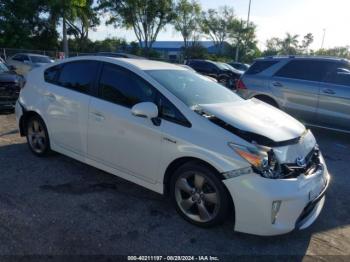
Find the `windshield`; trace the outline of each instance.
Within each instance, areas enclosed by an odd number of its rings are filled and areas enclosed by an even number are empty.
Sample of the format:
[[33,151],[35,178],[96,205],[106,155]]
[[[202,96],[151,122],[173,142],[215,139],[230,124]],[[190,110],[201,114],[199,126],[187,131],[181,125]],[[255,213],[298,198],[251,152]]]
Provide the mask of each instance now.
[[241,98],[225,87],[211,80],[206,77],[196,73],[186,70],[148,70],[147,73],[163,86],[176,96],[188,106],[192,108],[194,106],[201,104],[229,103],[241,100]]
[[49,58],[50,57],[42,56],[31,56],[30,58],[33,64],[34,63],[49,63],[51,62]]
[[10,71],[9,70],[5,64],[1,62],[0,63],[0,73],[6,72]]

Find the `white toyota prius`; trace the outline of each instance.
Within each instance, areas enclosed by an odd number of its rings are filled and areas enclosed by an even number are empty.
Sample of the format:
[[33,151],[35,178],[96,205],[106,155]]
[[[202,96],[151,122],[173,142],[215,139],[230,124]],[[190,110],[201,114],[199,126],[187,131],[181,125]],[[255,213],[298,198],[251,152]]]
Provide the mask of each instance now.
[[244,100],[225,87],[184,67],[148,60],[86,56],[66,60],[33,70],[29,74],[16,106],[16,115],[21,135],[26,136],[30,150],[36,155],[45,156],[53,150],[162,194],[166,194],[172,199],[179,214],[191,223],[205,227],[216,225],[229,217],[233,217],[235,231],[261,235],[277,235],[310,226],[320,214],[325,200],[325,195],[330,179],[324,160],[313,135],[304,125],[285,113],[258,100]]

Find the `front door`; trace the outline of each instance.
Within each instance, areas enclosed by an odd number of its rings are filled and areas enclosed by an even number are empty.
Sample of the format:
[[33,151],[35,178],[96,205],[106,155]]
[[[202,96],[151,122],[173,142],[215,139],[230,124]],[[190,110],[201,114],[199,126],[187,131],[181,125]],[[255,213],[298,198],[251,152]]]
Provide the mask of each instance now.
[[287,112],[300,120],[310,124],[318,124],[316,114],[318,103],[320,86],[328,68],[330,62],[326,61],[306,59],[296,59],[290,61],[279,70],[275,74],[271,79],[269,85],[274,94],[282,99],[282,105],[286,112]]
[[160,126],[154,125],[150,119],[135,116],[131,114],[131,107],[140,102],[154,102],[156,97],[156,90],[137,75],[122,67],[108,63],[104,63],[98,85],[99,89],[97,98],[92,98],[89,109],[88,130],[88,157],[100,162],[107,166],[117,169],[125,174],[143,179],[152,183],[156,182],[159,164],[162,134]]

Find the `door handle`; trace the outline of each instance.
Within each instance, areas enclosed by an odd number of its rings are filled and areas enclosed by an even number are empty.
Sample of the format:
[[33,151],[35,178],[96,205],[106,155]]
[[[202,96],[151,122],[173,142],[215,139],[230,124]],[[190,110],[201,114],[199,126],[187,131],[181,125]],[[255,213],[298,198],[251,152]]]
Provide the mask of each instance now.
[[273,84],[272,85],[276,87],[283,87],[283,85],[279,82],[275,81],[271,83]]
[[333,95],[337,93],[333,90],[334,89],[326,88],[321,91],[324,93]]
[[94,116],[95,120],[100,121],[104,120],[105,118],[101,113],[95,112],[93,112],[89,113]]

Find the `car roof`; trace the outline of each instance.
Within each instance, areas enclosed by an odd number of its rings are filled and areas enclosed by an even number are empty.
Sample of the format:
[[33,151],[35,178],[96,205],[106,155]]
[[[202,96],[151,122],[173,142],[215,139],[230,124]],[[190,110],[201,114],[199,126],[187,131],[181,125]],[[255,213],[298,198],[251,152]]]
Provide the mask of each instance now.
[[117,61],[130,65],[134,66],[143,71],[152,70],[189,70],[179,65],[164,62],[146,59],[121,58],[105,56],[101,55],[102,56],[95,55],[93,56],[84,56],[65,59],[61,61],[62,63],[71,61],[88,60],[95,60],[109,62]]
[[14,57],[16,55],[22,55],[35,56],[44,57],[48,57],[48,56],[40,54],[30,53],[16,53],[15,55],[14,53]]
[[348,61],[347,59],[331,56],[301,56],[303,55],[297,56],[292,55],[290,56],[270,56],[258,58],[254,61],[271,60],[281,60],[279,61],[286,60],[308,60],[327,61]]

